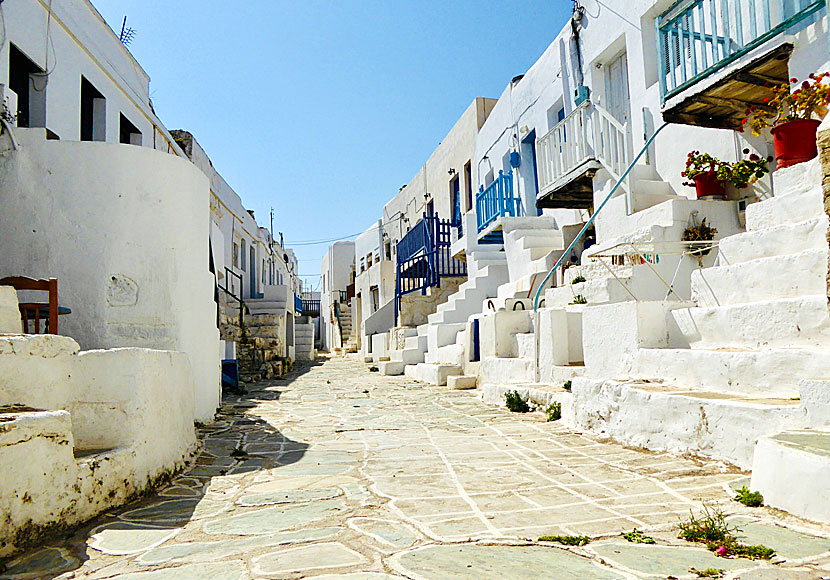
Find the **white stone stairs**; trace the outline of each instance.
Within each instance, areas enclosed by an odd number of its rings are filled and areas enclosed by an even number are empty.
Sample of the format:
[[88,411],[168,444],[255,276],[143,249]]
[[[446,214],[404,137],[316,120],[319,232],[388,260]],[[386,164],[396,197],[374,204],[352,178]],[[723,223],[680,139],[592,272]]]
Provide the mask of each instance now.
[[[415,363],[407,363],[404,373],[417,381],[440,385],[447,385],[447,377],[462,374],[464,329],[469,318],[481,312],[482,302],[489,298],[495,297],[499,286],[508,280],[508,269],[505,252],[491,250],[471,253],[468,257],[468,280],[459,286],[458,291],[449,297],[445,303],[439,305],[435,313],[429,315],[426,329],[422,331],[419,326],[419,335],[426,336],[426,346],[423,360]],[[418,346],[424,345],[422,340]]]
[[[827,241],[820,166],[817,160],[777,171],[774,175],[775,196],[749,206],[746,211],[747,231],[721,239],[716,266],[691,272],[692,304],[637,304],[638,312],[626,321],[609,317],[611,310],[597,311],[585,320],[585,332],[592,334],[592,352],[616,348],[610,341],[631,341],[613,333],[625,326],[641,326],[631,351],[607,354],[626,360],[616,376],[595,372],[589,360],[589,378],[574,380],[574,427],[600,432],[634,445],[711,456],[748,469],[752,467],[756,440],[767,441],[767,451],[774,457],[784,443],[769,440],[779,432],[805,428],[806,403],[802,399],[804,379],[830,376],[830,325],[826,299]],[[661,329],[653,315],[661,306],[665,308],[665,327]]]

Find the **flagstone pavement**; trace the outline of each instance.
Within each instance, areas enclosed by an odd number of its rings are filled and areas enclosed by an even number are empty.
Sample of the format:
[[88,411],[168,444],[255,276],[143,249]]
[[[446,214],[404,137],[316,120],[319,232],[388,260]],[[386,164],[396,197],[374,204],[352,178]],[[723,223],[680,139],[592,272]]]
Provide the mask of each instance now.
[[[454,391],[370,372],[355,358],[329,358],[298,368],[290,378],[259,384],[245,396],[225,398],[218,421],[201,429],[203,450],[194,467],[151,497],[109,513],[73,534],[8,563],[0,579],[71,578],[146,580],[244,580],[298,578],[358,580],[425,579],[572,579],[697,578],[689,569],[724,569],[724,578],[747,580],[812,580],[830,577],[830,527],[805,522],[768,508],[749,509],[731,500],[734,488],[747,482],[747,474],[715,462],[638,450],[567,429],[535,412],[523,415],[483,404],[475,391]],[[770,563],[722,558],[677,538],[676,522],[701,509],[702,501],[722,507],[747,543],[762,543],[775,549],[778,555]],[[537,541],[542,535],[586,535],[593,540],[582,548]],[[637,527],[657,539],[655,545],[627,543],[620,535]]]

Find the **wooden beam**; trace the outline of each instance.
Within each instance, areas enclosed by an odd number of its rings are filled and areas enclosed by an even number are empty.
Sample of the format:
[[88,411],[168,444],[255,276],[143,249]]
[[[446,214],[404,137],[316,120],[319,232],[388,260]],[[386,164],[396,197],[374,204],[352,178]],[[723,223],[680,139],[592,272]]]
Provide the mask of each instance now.
[[777,85],[788,81],[788,79],[777,78],[754,72],[740,72],[735,75],[735,80],[743,83],[766,88],[771,88],[766,84]]
[[771,113],[775,110],[766,104],[731,97],[725,98],[704,94],[697,97],[697,101],[705,103],[711,106],[729,108],[742,114],[748,107],[753,106]]

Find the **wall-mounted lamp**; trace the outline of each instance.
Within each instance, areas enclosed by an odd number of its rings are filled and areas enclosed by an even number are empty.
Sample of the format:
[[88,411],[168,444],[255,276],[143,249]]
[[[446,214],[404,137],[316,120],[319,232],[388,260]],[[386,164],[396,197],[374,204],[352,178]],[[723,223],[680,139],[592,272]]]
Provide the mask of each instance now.
[[455,169],[454,168],[450,168],[448,171],[448,174],[451,175],[455,175],[457,173]]

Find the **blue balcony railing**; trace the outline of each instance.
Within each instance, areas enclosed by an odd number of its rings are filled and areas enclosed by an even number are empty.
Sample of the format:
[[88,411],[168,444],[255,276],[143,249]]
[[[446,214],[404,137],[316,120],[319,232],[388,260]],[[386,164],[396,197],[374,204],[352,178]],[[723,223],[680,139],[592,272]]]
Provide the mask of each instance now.
[[431,222],[435,219],[424,214],[423,219],[419,220],[414,227],[409,230],[397,244],[396,249],[398,261],[404,261],[414,256],[423,251],[426,252],[434,245],[434,224]]
[[486,188],[481,187],[476,196],[477,228],[479,233],[483,231],[493,222],[500,217],[508,216],[517,217],[521,215],[521,200],[513,195],[513,176],[510,170],[506,175],[500,170],[497,179]]
[[724,67],[825,6],[827,0],[680,0],[656,20],[661,94],[664,101]]

